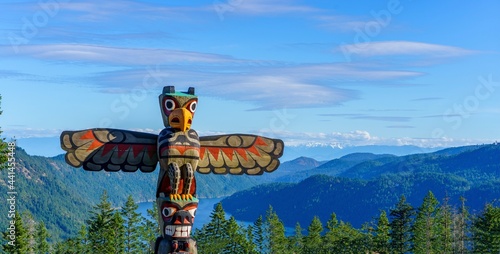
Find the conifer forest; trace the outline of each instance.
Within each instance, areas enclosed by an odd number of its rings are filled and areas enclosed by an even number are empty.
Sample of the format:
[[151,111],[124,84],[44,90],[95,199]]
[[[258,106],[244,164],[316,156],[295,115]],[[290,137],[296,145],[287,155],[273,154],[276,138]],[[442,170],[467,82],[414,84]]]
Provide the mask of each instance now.
[[[355,228],[349,223],[338,219],[333,210],[328,221],[321,221],[317,216],[307,225],[296,224],[293,233],[286,233],[285,227],[278,214],[270,206],[265,215],[259,216],[257,220],[245,226],[237,222],[235,218],[226,214],[221,203],[216,204],[210,216],[210,221],[194,233],[199,253],[357,253],[498,253],[500,249],[500,207],[490,204],[486,205],[481,213],[475,216],[470,215],[465,198],[460,199],[461,205],[457,207],[449,205],[448,200],[438,200],[430,190],[419,207],[413,207],[403,195],[392,209],[373,215],[373,220],[365,222],[361,228]],[[9,245],[8,232],[3,232],[4,242],[2,248],[4,253],[145,253],[153,253],[154,243],[159,234],[156,224],[156,205],[148,210],[148,219],[136,212],[138,206],[130,196],[120,209],[113,208],[104,191],[99,203],[92,208],[88,219],[80,228],[77,236],[58,242],[48,242],[50,237],[43,222],[34,220],[29,213],[16,214],[15,218],[17,239],[15,246]]]

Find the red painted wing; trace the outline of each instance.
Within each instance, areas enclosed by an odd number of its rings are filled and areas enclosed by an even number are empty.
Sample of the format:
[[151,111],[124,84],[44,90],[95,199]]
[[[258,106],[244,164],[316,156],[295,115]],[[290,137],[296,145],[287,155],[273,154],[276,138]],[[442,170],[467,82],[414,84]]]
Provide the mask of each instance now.
[[280,163],[278,158],[282,156],[284,147],[283,141],[278,139],[272,139],[260,136],[243,134],[231,134],[227,135],[209,136],[200,137],[200,160],[198,166],[197,171],[201,173],[230,174],[238,174],[258,175],[276,170]]
[[76,131],[65,131],[60,135],[62,149],[66,151],[66,162],[72,166],[77,167],[82,166],[85,170],[94,171],[99,171],[103,169],[106,171],[116,171],[135,172],[138,168],[143,172],[151,172],[155,170],[158,161],[157,154],[157,135],[123,130],[99,128],[100,129],[92,129]]

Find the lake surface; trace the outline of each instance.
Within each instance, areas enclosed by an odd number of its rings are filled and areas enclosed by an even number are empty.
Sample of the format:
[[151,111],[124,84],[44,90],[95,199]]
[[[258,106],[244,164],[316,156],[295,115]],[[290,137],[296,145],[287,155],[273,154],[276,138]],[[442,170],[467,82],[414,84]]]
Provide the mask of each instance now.
[[[201,229],[206,223],[210,222],[210,215],[214,209],[215,205],[220,202],[224,198],[202,198],[199,203],[198,208],[196,212],[196,216],[194,225],[194,229]],[[147,209],[152,209],[152,202],[145,202],[141,203],[138,203],[139,206],[137,210],[143,217],[149,218],[147,213]],[[294,228],[290,227],[285,227],[285,235],[290,236],[294,234]],[[253,225],[253,222],[241,221],[237,220],[237,223],[241,226],[247,227],[249,225]],[[226,220],[232,215],[226,212]]]
[[[199,202],[194,225],[194,229],[201,229],[203,225],[210,221],[210,216],[216,204],[220,202],[224,198],[202,198]],[[143,217],[149,218],[147,213],[147,209],[152,209],[152,202],[144,202],[138,204],[139,206],[137,210]],[[227,217],[229,218],[229,214]]]

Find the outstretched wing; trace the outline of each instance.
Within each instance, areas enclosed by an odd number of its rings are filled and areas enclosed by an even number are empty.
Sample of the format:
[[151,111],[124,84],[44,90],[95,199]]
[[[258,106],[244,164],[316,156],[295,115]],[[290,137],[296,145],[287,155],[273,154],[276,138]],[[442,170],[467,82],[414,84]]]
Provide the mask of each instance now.
[[67,151],[65,158],[67,163],[75,167],[83,166],[84,170],[94,171],[98,171],[103,169],[107,171],[119,171],[120,169],[126,172],[133,172],[139,169],[143,172],[151,172],[155,170],[158,161],[157,154],[157,135],[123,130],[99,128],[76,131],[63,131],[60,137],[62,150]]
[[265,172],[271,172],[278,168],[280,162],[278,158],[282,155],[284,147],[283,141],[278,139],[272,139],[259,136],[243,134],[229,134],[231,135],[208,136],[200,137],[200,160],[198,166],[197,171],[201,173],[230,174],[237,174],[259,175]]

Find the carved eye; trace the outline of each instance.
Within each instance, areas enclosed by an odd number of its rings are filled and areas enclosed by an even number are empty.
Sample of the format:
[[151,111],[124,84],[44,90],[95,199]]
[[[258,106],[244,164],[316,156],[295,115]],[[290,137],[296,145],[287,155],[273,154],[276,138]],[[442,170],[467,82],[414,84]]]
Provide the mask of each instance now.
[[176,211],[176,209],[172,207],[164,207],[162,211],[162,215],[165,217],[169,217],[173,216],[173,215]]
[[195,208],[193,209],[187,210],[191,215],[193,218],[194,218],[196,214],[196,210],[198,209]]
[[198,102],[194,101],[193,102],[192,101],[188,107],[189,111],[192,113],[194,113],[196,109],[197,105],[197,103]]
[[176,105],[174,100],[172,99],[166,99],[164,103],[165,109],[169,111],[171,111],[175,109]]

